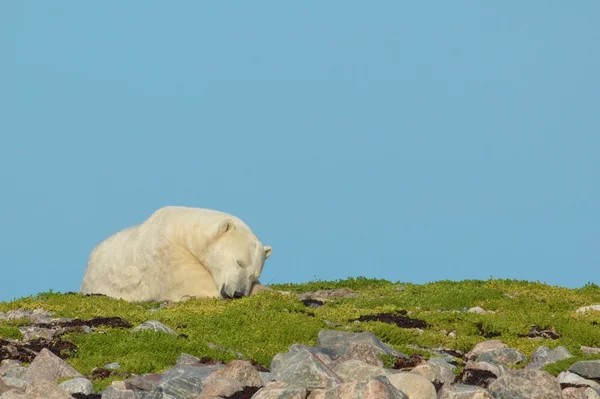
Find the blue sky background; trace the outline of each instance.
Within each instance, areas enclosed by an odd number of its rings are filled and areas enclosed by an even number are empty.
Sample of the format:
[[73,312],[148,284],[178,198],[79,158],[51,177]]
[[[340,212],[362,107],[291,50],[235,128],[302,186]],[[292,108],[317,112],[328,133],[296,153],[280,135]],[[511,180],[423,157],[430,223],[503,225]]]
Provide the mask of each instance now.
[[600,249],[600,3],[596,1],[458,2],[207,2],[193,1],[163,2],[149,0],[120,2],[2,2],[0,17],[0,301],[48,290],[78,291],[90,250],[113,232],[140,222],[164,204],[206,207],[233,213],[249,223],[264,243],[275,248],[261,279],[265,284],[363,276],[418,283],[446,279],[517,278],[577,288],[590,281],[599,283]]

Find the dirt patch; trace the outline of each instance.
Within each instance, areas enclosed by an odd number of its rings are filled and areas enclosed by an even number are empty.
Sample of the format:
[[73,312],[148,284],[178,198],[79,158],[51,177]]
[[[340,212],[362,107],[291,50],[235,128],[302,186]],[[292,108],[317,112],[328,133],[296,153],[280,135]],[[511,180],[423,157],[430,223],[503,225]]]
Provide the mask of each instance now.
[[424,329],[428,327],[428,323],[423,320],[411,318],[408,316],[406,316],[406,311],[399,311],[395,313],[382,313],[370,315],[364,315],[356,319],[348,320],[351,321],[378,321],[390,324],[394,324],[401,328],[419,328]]
[[475,385],[483,388],[487,388],[491,382],[498,378],[495,374],[490,371],[486,370],[466,369],[468,370],[464,370],[455,378],[454,383],[458,382],[464,384],[471,385]]
[[17,360],[28,363],[32,362],[33,360],[44,347],[60,358],[65,359],[74,355],[78,349],[76,345],[69,341],[63,340],[59,337],[50,340],[39,338],[25,342],[11,342],[0,339],[0,360],[9,359]]
[[236,393],[230,396],[224,397],[224,399],[251,399],[254,395],[259,389],[260,388],[254,387],[244,387],[244,390]]
[[520,337],[539,338],[550,339],[554,340],[560,338],[560,335],[556,332],[554,327],[546,329],[542,329],[537,326],[533,326],[528,334],[518,334],[519,338]]
[[91,379],[104,379],[108,377],[112,374],[111,370],[105,368],[99,367],[100,368],[95,368],[92,372],[90,376]]
[[391,368],[398,370],[411,370],[418,365],[423,363],[425,361],[423,357],[416,354],[412,354],[409,359],[398,357],[395,360],[394,366]]

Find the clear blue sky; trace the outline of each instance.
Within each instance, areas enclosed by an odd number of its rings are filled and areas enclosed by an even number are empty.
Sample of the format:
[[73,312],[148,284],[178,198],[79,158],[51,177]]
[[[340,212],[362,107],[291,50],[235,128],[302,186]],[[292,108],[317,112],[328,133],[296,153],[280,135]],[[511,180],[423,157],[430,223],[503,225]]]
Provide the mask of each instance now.
[[45,291],[78,291],[90,250],[113,232],[140,222],[164,204],[212,208],[232,213],[245,220],[274,252],[264,268],[263,284],[363,276],[418,283],[446,279],[517,278],[573,287],[599,281],[600,260],[600,5],[599,1],[455,2],[255,2],[145,1],[117,2],[2,2],[0,15],[0,301]]

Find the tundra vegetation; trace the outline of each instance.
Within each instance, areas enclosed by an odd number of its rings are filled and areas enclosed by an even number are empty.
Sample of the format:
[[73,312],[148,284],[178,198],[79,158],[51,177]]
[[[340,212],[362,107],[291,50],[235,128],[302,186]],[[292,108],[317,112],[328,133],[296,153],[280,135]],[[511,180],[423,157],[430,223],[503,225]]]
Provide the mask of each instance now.
[[[578,360],[598,359],[600,355],[587,355],[581,350],[581,346],[600,347],[600,311],[576,312],[579,307],[600,303],[600,287],[591,283],[576,289],[548,285],[544,283],[491,278],[487,280],[441,281],[425,284],[415,284],[359,277],[336,281],[313,281],[302,284],[281,284],[269,286],[275,290],[235,300],[197,299],[179,303],[131,303],[102,296],[85,296],[79,293],[64,293],[48,292],[0,303],[0,312],[21,309],[45,309],[57,317],[76,319],[89,319],[97,317],[120,317],[135,326],[149,320],[157,320],[174,330],[178,335],[148,331],[132,333],[130,328],[98,326],[93,333],[69,332],[60,337],[76,345],[77,351],[65,360],[84,375],[90,375],[93,369],[115,361],[121,364],[121,371],[138,374],[164,371],[172,366],[179,354],[186,353],[199,357],[207,357],[227,362],[241,355],[268,368],[273,355],[286,351],[293,343],[315,345],[318,332],[322,329],[372,332],[383,341],[407,355],[418,354],[427,358],[434,355],[424,349],[441,347],[467,352],[478,342],[496,338],[529,357],[536,348],[543,345],[551,349],[563,345],[575,356],[546,366],[545,370],[556,375]],[[343,288],[355,291],[356,295],[328,301],[317,307],[308,306],[295,295],[319,290]],[[402,314],[411,319],[424,321],[426,325],[405,327],[392,323],[361,317],[377,314]],[[21,339],[19,327],[31,322],[22,320],[0,320],[0,338]],[[96,390],[102,389],[119,376],[93,380]],[[551,331],[551,336],[535,337],[531,331]],[[486,312],[480,313],[466,311],[474,307],[480,307]],[[394,359],[383,359],[388,363]]]

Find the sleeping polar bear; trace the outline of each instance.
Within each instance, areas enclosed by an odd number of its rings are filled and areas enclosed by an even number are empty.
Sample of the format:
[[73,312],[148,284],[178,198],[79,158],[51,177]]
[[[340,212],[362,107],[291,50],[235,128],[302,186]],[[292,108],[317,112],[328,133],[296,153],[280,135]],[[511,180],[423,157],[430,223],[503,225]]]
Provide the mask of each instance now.
[[111,236],[92,250],[81,286],[81,293],[97,293],[130,301],[179,301],[195,297],[238,298],[268,289],[258,282],[265,260],[271,255],[272,247],[264,246],[245,223],[232,215],[208,209],[169,206],[157,210],[144,222],[121,231]]

